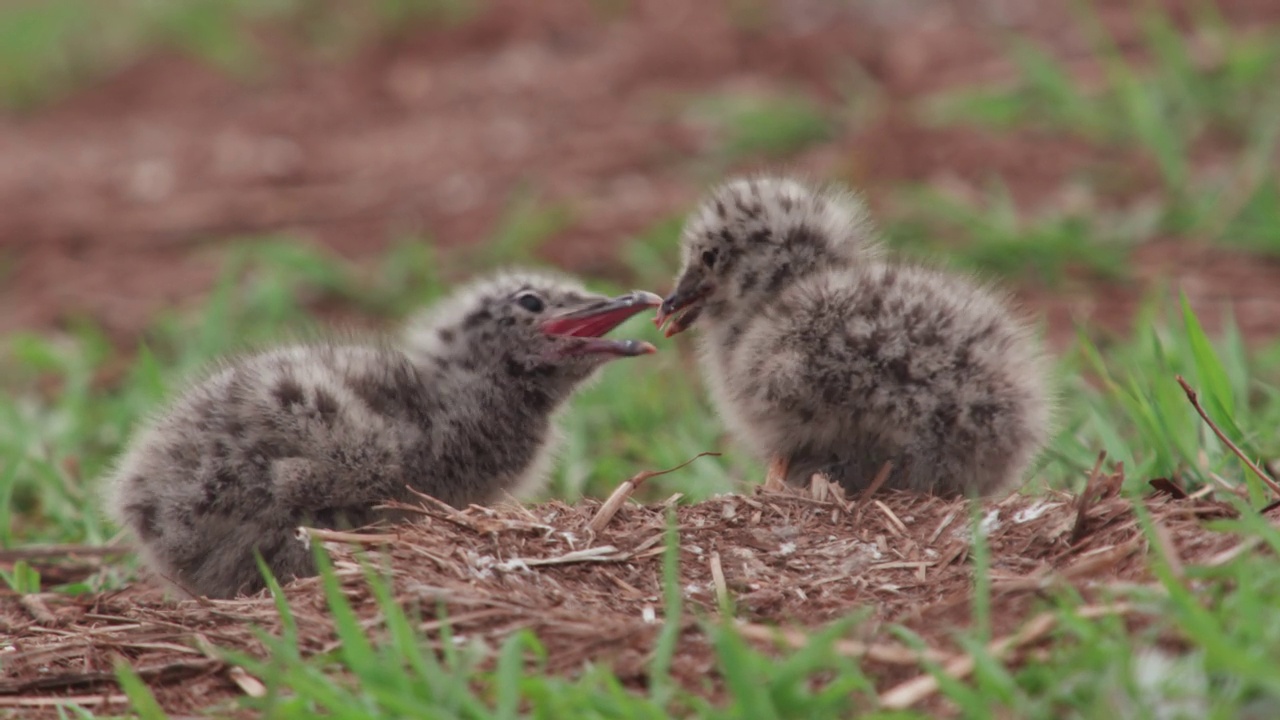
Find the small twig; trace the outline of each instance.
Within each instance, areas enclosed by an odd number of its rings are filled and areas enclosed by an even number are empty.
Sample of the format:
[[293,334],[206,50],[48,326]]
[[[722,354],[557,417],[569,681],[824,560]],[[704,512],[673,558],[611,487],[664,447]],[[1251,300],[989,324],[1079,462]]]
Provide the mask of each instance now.
[[261,698],[266,696],[267,692],[266,686],[259,680],[251,675],[241,667],[235,666],[229,670],[229,675],[232,681],[247,695],[254,698]]
[[320,528],[306,527],[298,527],[299,539],[303,536],[327,542],[339,542],[368,545],[372,545],[392,543],[399,540],[399,534],[373,534],[346,532]]
[[1043,590],[1061,582],[1067,582],[1100,572],[1113,566],[1140,549],[1144,538],[1138,537],[1123,544],[1103,549],[1088,555],[1062,570],[1038,573],[1030,577],[1013,579],[992,583],[992,591],[998,593]]
[[[916,666],[922,661],[941,663],[954,659],[953,655],[934,649],[915,650],[901,646],[882,644],[870,644],[853,640],[836,640],[831,648],[841,656],[852,658],[862,658],[887,664],[903,666]],[[810,642],[809,635],[795,630],[769,627],[764,625],[739,621],[735,626],[741,637],[759,642],[781,641],[794,649],[804,649]]]
[[1258,536],[1253,536],[1224,551],[1218,553],[1204,561],[1202,565],[1206,567],[1217,567],[1227,563],[1245,553],[1251,551],[1261,545],[1264,540]]
[[418,630],[425,632],[435,632],[446,626],[456,629],[477,621],[513,615],[513,611],[510,607],[504,606],[502,607],[490,608],[452,615],[445,618],[422,622],[418,626]]
[[203,595],[192,590],[181,580],[169,574],[157,571],[157,574],[172,586],[178,596],[195,602],[205,608],[211,608],[215,607],[215,603],[211,600]]
[[712,551],[709,558],[709,563],[719,607],[723,608],[727,608],[730,600],[725,576],[723,570],[720,556],[717,551]]
[[890,521],[888,525],[890,530],[896,535],[900,536],[907,532],[906,526],[888,506],[881,501],[877,500],[872,502]]
[[528,567],[564,564],[583,562],[619,562],[631,559],[632,555],[624,553],[620,554],[617,548],[611,545],[604,545],[570,552],[563,555],[549,558],[515,558],[505,561],[503,565],[512,568],[518,567],[522,565]]
[[44,602],[41,596],[37,594],[24,594],[19,597],[18,602],[29,615],[39,623],[46,626],[53,626],[59,624],[58,618],[51,612],[49,608]]
[[386,503],[385,506],[400,510],[410,510],[435,518],[442,519],[469,530],[477,531],[476,523],[462,511],[432,496],[418,491],[411,486],[406,485],[406,490],[421,501],[421,505],[415,507],[411,505],[392,502]]
[[[1195,500],[1199,500],[1204,498],[1211,494],[1214,490],[1213,486],[1209,485],[1205,485],[1192,493],[1188,494],[1186,499]],[[1268,509],[1264,507],[1260,512],[1265,514]]]
[[620,508],[643,483],[651,478],[680,470],[703,456],[720,456],[719,452],[703,452],[676,466],[662,471],[642,471],[620,484],[599,509],[587,527],[595,534],[602,532]]
[[872,565],[867,568],[866,572],[894,569],[916,569],[929,567],[935,565],[937,561],[891,561]]
[[[0,681],[0,694],[19,694],[45,690],[57,690],[113,683],[117,683],[117,677],[113,671],[94,671],[81,673],[67,673],[15,680]],[[198,674],[223,664],[221,661],[209,659],[176,661],[155,665],[134,668],[136,672],[143,680],[162,680],[169,681]]]
[[1176,375],[1176,379],[1186,394],[1189,400],[1198,413],[1219,439],[1250,469],[1277,495],[1280,495],[1280,485],[1256,464],[1248,458],[1240,448],[1226,436],[1224,432],[1216,425],[1203,408],[1198,399],[1198,393],[1185,381],[1181,375]]
[[1073,564],[1063,569],[1059,574],[1064,580],[1073,580],[1095,574],[1112,567],[1141,549],[1145,541],[1140,535],[1126,542],[1109,548],[1097,550],[1083,557]]
[[91,706],[125,704],[129,701],[128,696],[121,694],[97,694],[91,695],[51,697],[0,697],[0,707],[55,707],[67,705],[74,705]]
[[1189,497],[1188,493],[1180,486],[1170,478],[1161,477],[1149,480],[1148,484],[1155,490],[1156,494],[1165,494],[1176,500],[1183,500]]
[[818,472],[811,475],[808,487],[810,497],[821,502],[830,502],[830,482],[824,473]]
[[181,654],[204,655],[201,651],[182,645],[165,642],[141,642],[126,640],[117,641],[109,638],[96,642],[99,647],[108,647],[138,650],[150,649],[167,651]]
[[50,545],[30,546],[0,551],[0,563],[9,563],[21,560],[28,560],[73,557],[108,557],[132,553],[134,549],[131,545],[124,544],[117,546],[95,545],[69,545]]
[[[1201,491],[1207,488],[1210,492],[1216,487],[1220,488],[1243,500],[1248,500],[1248,489],[1245,483],[1233,483],[1213,472],[1208,472],[1209,476],[1214,484],[1207,484]],[[1265,508],[1258,512],[1262,513],[1266,512]]]
[[935,529],[928,541],[927,545],[932,545],[938,540],[942,533],[954,520],[958,514],[958,509],[953,509],[947,514]]
[[860,506],[864,505],[887,481],[893,467],[892,461],[886,461],[873,479],[872,483],[865,488],[858,498],[857,503]]
[[[1057,617],[1048,612],[1038,615],[1024,625],[1018,632],[992,642],[987,647],[988,652],[995,660],[1002,660],[1009,652],[1044,636],[1056,625]],[[932,674],[924,674],[893,687],[881,696],[881,706],[890,709],[906,709],[937,691],[939,687],[938,678]],[[972,672],[976,665],[976,660],[972,654],[966,654],[945,664],[941,671],[953,679],[960,679]]]
[[1078,500],[1078,505],[1076,521],[1069,540],[1069,545],[1075,545],[1084,537],[1088,530],[1087,512],[1092,501],[1092,496],[1097,490],[1096,486],[1099,478],[1101,469],[1107,454],[1104,450],[1099,452],[1094,466],[1091,471],[1085,487]]
[[768,500],[771,507],[776,509],[776,503],[791,502],[805,504],[825,508],[833,508],[838,510],[843,507],[840,503],[836,502],[834,498],[820,499],[814,497],[810,494],[793,487],[788,487],[775,493],[770,493]]
[[[1041,639],[1057,625],[1057,616],[1052,612],[1044,612],[1034,617],[1013,634],[993,641],[987,645],[987,652],[993,659],[1001,661],[1012,652]],[[881,696],[881,706],[888,709],[906,709],[936,692],[940,687],[938,677],[931,673],[921,675],[895,686]],[[976,660],[972,654],[966,654],[944,664],[942,672],[953,679],[959,680],[970,674],[976,666]],[[1117,614],[1124,614],[1132,611],[1132,606],[1122,603],[1111,605],[1085,606],[1076,609],[1077,616],[1088,619]]]
[[81,638],[118,633],[146,628],[148,625],[140,622],[100,627],[75,627],[74,632],[66,630],[58,630],[33,626],[29,629],[35,632],[42,632],[53,633],[61,636],[74,635]]

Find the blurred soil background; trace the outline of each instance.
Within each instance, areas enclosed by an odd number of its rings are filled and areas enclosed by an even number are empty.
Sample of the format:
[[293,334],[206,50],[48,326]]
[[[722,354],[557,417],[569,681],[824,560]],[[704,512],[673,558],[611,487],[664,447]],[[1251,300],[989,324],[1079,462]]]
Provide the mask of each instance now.
[[[1212,330],[1230,304],[1247,339],[1274,335],[1280,326],[1280,244],[1265,221],[1278,212],[1274,132],[1249,120],[1279,117],[1274,46],[1254,41],[1275,31],[1280,5],[1268,0],[1222,0],[1210,16],[1201,2],[1072,2],[795,0],[524,2],[518,0],[274,3],[6,2],[0,13],[0,103],[0,332],[54,329],[90,319],[127,347],[162,308],[199,302],[219,276],[219,253],[233,240],[271,238],[308,243],[360,265],[382,259],[397,242],[426,242],[438,248],[491,246],[493,261],[534,259],[586,275],[664,290],[677,259],[670,238],[699,191],[729,172],[772,167],[853,184],[865,192],[891,241],[911,251],[948,251],[964,267],[1012,277],[1022,296],[1047,313],[1055,342],[1070,338],[1076,318],[1122,331],[1153,282],[1182,288]],[[1125,74],[1151,63],[1166,64],[1151,18],[1178,36],[1178,50],[1203,78],[1203,87],[1175,87]],[[1257,108],[1219,107],[1212,92],[1222,83],[1249,83],[1257,89]],[[656,235],[664,240],[647,254],[634,248]],[[1169,139],[1142,122],[1162,117]]]
[[[63,704],[163,717],[144,682],[169,712],[273,707],[283,718],[420,716],[420,708],[458,708],[458,717],[514,717],[525,702],[553,717],[848,717],[854,710],[912,708],[970,717],[1131,717],[1188,697],[1188,717],[1277,717],[1280,569],[1264,549],[1280,549],[1263,471],[1280,472],[1280,2],[1264,0],[0,0],[0,670],[0,717],[70,716]],[[218,356],[327,325],[388,326],[468,276],[500,264],[553,265],[601,286],[666,291],[678,267],[677,233],[699,194],[731,173],[781,170],[859,188],[895,251],[982,276],[1014,290],[1042,325],[1057,356],[1058,431],[1022,490],[978,509],[905,494],[845,501],[752,492],[764,469],[728,441],[691,368],[689,337],[667,343],[639,319],[622,330],[662,344],[659,354],[610,369],[564,415],[565,442],[541,505],[444,513],[398,537],[398,590],[377,584],[341,553],[338,575],[294,584],[273,598],[174,604],[117,555],[121,533],[102,518],[96,483],[140,422]],[[619,515],[584,566],[576,545],[595,503],[640,471],[675,467],[708,450],[724,453],[648,481]],[[716,627],[693,619],[717,611],[756,623],[800,624],[781,653],[763,625]],[[471,637],[465,649],[429,611],[450,587],[448,616]],[[542,632],[550,665],[524,667],[521,648],[542,652],[521,629]],[[1189,403],[1175,376],[1200,389],[1207,415]],[[493,576],[495,557],[538,568]],[[1219,441],[1204,421],[1210,415],[1243,451]]]

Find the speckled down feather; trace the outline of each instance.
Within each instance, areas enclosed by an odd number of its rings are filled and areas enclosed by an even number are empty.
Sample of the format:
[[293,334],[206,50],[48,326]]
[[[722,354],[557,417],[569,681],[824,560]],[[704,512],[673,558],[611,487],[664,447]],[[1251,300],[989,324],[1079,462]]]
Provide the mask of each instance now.
[[[390,499],[410,499],[406,485],[456,506],[488,502],[536,487],[543,479],[556,438],[555,414],[608,358],[652,351],[646,343],[551,336],[540,329],[541,318],[567,308],[600,306],[610,299],[587,292],[573,280],[542,273],[516,272],[477,281],[410,322],[399,341],[369,346],[319,343],[275,349],[226,361],[140,430],[106,482],[108,513],[137,536],[146,562],[180,589],[217,598],[253,591],[264,586],[253,556],[255,548],[281,581],[315,573],[310,552],[294,536],[299,525],[335,528],[397,518],[373,507]],[[611,353],[579,352],[588,342],[610,343]]]
[[948,494],[987,494],[1016,483],[1049,437],[1051,397],[1047,388],[1048,363],[1027,324],[1013,314],[1006,296],[969,278],[937,269],[887,260],[861,203],[849,193],[812,190],[793,180],[757,177],[733,180],[713,190],[691,214],[682,234],[683,269],[660,314],[673,333],[697,324],[702,369],[722,418],[742,447],[771,462],[784,461],[788,483],[806,483],[815,472],[823,471],[853,493],[867,486],[887,460],[894,464],[887,486]]

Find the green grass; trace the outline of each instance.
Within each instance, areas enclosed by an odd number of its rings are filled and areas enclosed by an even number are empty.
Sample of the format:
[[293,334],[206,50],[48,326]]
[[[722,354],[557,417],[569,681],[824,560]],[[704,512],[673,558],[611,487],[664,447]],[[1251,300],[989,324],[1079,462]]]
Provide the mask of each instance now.
[[1255,459],[1280,457],[1280,439],[1273,430],[1280,425],[1280,369],[1272,358],[1264,361],[1247,353],[1241,336],[1229,321],[1224,336],[1214,344],[1206,338],[1194,313],[1173,311],[1177,300],[1161,293],[1137,317],[1135,336],[1123,341],[1097,342],[1082,336],[1073,352],[1064,359],[1062,375],[1066,378],[1061,413],[1062,431],[1051,447],[1045,473],[1048,484],[1081,483],[1098,449],[1105,449],[1113,461],[1123,461],[1130,481],[1137,484],[1154,477],[1175,477],[1192,489],[1212,480],[1214,475],[1239,483],[1256,481],[1201,421],[1174,378],[1181,373],[1200,394],[1207,411],[1240,447]]
[[[904,209],[886,229],[891,241],[906,253],[934,256],[943,249],[958,268],[1051,286],[1077,274],[1122,280],[1130,247],[1161,234],[1210,238],[1280,254],[1280,188],[1273,159],[1280,123],[1280,40],[1273,31],[1246,36],[1230,30],[1201,3],[1194,30],[1215,55],[1207,67],[1192,63],[1190,47],[1159,14],[1144,16],[1146,66],[1120,58],[1086,9],[1079,17],[1104,65],[1102,85],[1086,89],[1052,55],[1022,40],[1009,42],[1022,77],[1013,89],[953,93],[926,108],[934,121],[1072,134],[1101,145],[1140,153],[1158,169],[1162,202],[1156,210],[1018,209],[998,183],[973,203],[915,187],[898,195]],[[318,308],[348,307],[389,325],[440,296],[453,281],[497,263],[534,262],[541,244],[573,220],[572,208],[544,205],[532,191],[515,194],[492,243],[471,254],[440,257],[423,239],[407,238],[366,274],[289,238],[247,238],[227,254],[225,274],[209,298],[190,312],[162,314],[135,345],[119,348],[87,321],[58,334],[19,333],[0,340],[0,548],[47,542],[103,543],[115,533],[96,513],[96,482],[139,421],[210,360],[226,352],[316,331]],[[545,674],[546,651],[530,633],[515,633],[495,649],[445,633],[425,638],[416,627],[435,607],[402,607],[392,599],[387,580],[371,570],[368,581],[382,608],[380,633],[366,634],[330,573],[323,591],[343,643],[330,654],[303,656],[284,595],[273,585],[284,630],[263,638],[268,657],[229,656],[269,687],[265,699],[238,701],[270,717],[631,718],[924,717],[919,713],[872,712],[876,698],[862,667],[834,651],[834,641],[859,630],[855,616],[819,630],[805,649],[761,651],[713,617],[697,617],[714,650],[713,676],[727,689],[725,702],[709,703],[671,675],[685,609],[676,571],[678,536],[671,532],[664,561],[663,624],[646,692],[628,692],[605,668],[592,666],[573,678]],[[1156,585],[1094,590],[1137,607],[1132,619],[1080,617],[1081,597],[1068,590],[1045,591],[1036,605],[1057,619],[1049,644],[1013,669],[986,650],[995,617],[985,544],[975,544],[976,592],[971,623],[952,634],[977,660],[971,679],[940,681],[941,693],[962,717],[1174,717],[1167,709],[1180,702],[1188,717],[1276,717],[1279,705],[1280,571],[1270,557],[1248,554],[1217,568],[1190,568],[1184,580],[1156,552]],[[1205,426],[1173,379],[1180,373],[1199,391],[1208,413],[1252,458],[1280,458],[1280,344],[1249,349],[1233,325],[1211,338],[1178,296],[1161,289],[1151,295],[1130,336],[1115,339],[1085,329],[1059,362],[1059,429],[1028,490],[1080,487],[1100,448],[1124,464],[1132,493],[1153,477],[1174,477],[1188,489],[1221,480],[1246,490],[1252,508],[1262,501],[1260,484]],[[174,46],[245,76],[265,69],[244,23],[284,30],[317,47],[343,49],[371,32],[390,32],[410,15],[435,12],[454,18],[474,3],[436,0],[380,0],[349,21],[349,3],[31,0],[0,6],[0,105],[30,108],[160,46]],[[759,480],[763,471],[727,441],[698,381],[687,338],[664,341],[651,325],[636,319],[618,331],[656,342],[658,355],[616,363],[575,400],[565,420],[567,440],[546,492],[559,497],[603,496],[636,471],[671,467],[707,449],[726,452],[645,483],[646,499],[682,492],[696,500]],[[842,118],[801,97],[716,95],[691,103],[690,115],[708,124],[717,143],[705,161],[721,169],[743,161],[789,157],[833,137]],[[679,219],[669,217],[628,243],[624,254],[635,286],[661,290],[676,273]],[[163,717],[145,685],[124,667],[116,670],[137,718]],[[1280,552],[1280,532],[1252,512],[1226,526]],[[19,593],[41,589],[36,571],[19,562],[0,582]],[[1205,146],[1220,148],[1227,160],[1218,173],[1196,164]],[[758,3],[738,3],[741,25],[754,27]],[[123,570],[97,580],[110,588],[128,580]],[[888,629],[906,643],[921,643],[904,628]]]
[[[127,436],[132,423],[163,399],[182,377],[225,349],[293,333],[309,309],[298,300],[341,301],[396,316],[439,295],[449,268],[416,243],[394,249],[380,272],[359,278],[322,254],[282,240],[243,244],[229,256],[227,274],[199,314],[160,317],[141,350],[127,349],[129,369],[115,386],[93,382],[95,371],[122,358],[99,333],[86,325],[63,337],[21,335],[9,338],[1,362],[11,383],[0,402],[0,534],[5,546],[52,541],[102,542],[114,532],[91,511],[94,481]],[[478,645],[446,643],[443,657],[427,651],[413,619],[432,610],[397,607],[376,574],[370,577],[374,592],[382,598],[385,638],[366,638],[331,578],[325,591],[344,644],[330,655],[303,658],[289,634],[266,639],[270,658],[234,657],[272,690],[261,706],[271,717],[352,716],[379,718],[412,717],[427,706],[448,717],[524,717],[656,718],[671,715],[717,718],[846,717],[856,709],[873,707],[876,697],[856,664],[835,654],[832,643],[849,631],[848,622],[832,626],[801,651],[762,652],[747,645],[729,626],[703,618],[729,700],[713,705],[666,677],[675,636],[669,634],[654,662],[655,677],[648,695],[625,692],[603,668],[590,668],[577,678],[547,677],[538,662],[544,653],[532,636],[516,634],[491,653]],[[1136,337],[1117,341],[1083,337],[1063,361],[1063,426],[1039,474],[1039,482],[1056,487],[1079,485],[1099,448],[1125,464],[1134,490],[1147,478],[1174,473],[1191,487],[1217,474],[1235,485],[1249,477],[1203,426],[1172,378],[1180,372],[1199,389],[1209,411],[1230,435],[1254,456],[1280,456],[1280,444],[1272,430],[1280,424],[1280,348],[1250,354],[1234,329],[1212,342],[1200,329],[1196,317],[1157,296],[1140,320]],[[942,691],[971,718],[1003,710],[1020,717],[1053,717],[1068,707],[1083,717],[1152,704],[1145,651],[1170,632],[1190,644],[1191,650],[1174,658],[1213,691],[1179,685],[1222,716],[1277,696],[1270,672],[1241,670],[1269,667],[1277,657],[1273,596],[1280,574],[1263,558],[1248,556],[1206,575],[1204,590],[1142,595],[1151,628],[1135,635],[1122,634],[1112,620],[1080,621],[1073,614],[1080,598],[1052,595],[1045,606],[1061,616],[1053,648],[1043,660],[1014,670],[984,653],[990,630],[979,602],[972,630],[957,629],[957,639],[980,658],[972,681],[944,683]],[[697,499],[759,477],[759,470],[724,441],[684,353],[668,343],[658,355],[605,371],[603,381],[577,398],[567,421],[569,442],[553,477],[552,492],[571,497],[582,492],[602,495],[639,470],[671,466],[703,450],[726,449],[726,457],[702,459],[676,474],[651,480],[651,497],[682,490]],[[141,717],[151,717],[144,689],[122,673],[122,683]],[[28,592],[39,585],[28,569],[17,568],[2,580]],[[637,322],[625,329],[662,343],[648,324]],[[669,582],[666,605],[675,611],[681,596]],[[1280,545],[1269,527],[1243,528]]]
[[[1085,87],[1055,55],[1020,36],[1007,39],[1008,55],[1020,72],[1013,87],[947,92],[926,104],[922,113],[932,121],[945,124],[974,123],[997,129],[1032,128],[1072,134],[1126,153],[1138,152],[1158,168],[1166,201],[1160,229],[1170,233],[1234,242],[1265,253],[1280,253],[1280,240],[1260,223],[1276,219],[1280,202],[1273,159],[1280,127],[1280,34],[1273,29],[1247,34],[1229,28],[1207,2],[1201,2],[1190,35],[1178,32],[1169,17],[1148,7],[1138,13],[1142,29],[1141,61],[1122,55],[1087,3],[1079,3],[1078,23],[1090,40],[1103,71],[1100,87]],[[1198,162],[1224,166],[1215,172],[1197,171]],[[1196,43],[1209,51],[1196,53]]]
[[777,95],[734,93],[698,97],[689,104],[687,111],[689,117],[708,126],[716,140],[717,147],[714,156],[721,163],[731,163],[748,158],[776,159],[786,157],[831,138],[834,131],[834,119],[813,101],[801,94]]
[[[330,653],[304,657],[298,650],[292,614],[277,583],[270,583],[283,623],[281,636],[261,635],[268,657],[231,653],[225,657],[267,684],[266,697],[237,701],[271,718],[349,717],[552,718],[569,717],[635,719],[674,717],[774,719],[787,718],[922,718],[924,713],[873,711],[878,697],[858,664],[835,651],[835,644],[857,624],[853,617],[815,631],[804,649],[764,651],[746,643],[728,623],[705,616],[698,620],[715,653],[711,676],[722,682],[729,700],[711,704],[670,675],[671,659],[679,651],[678,628],[684,613],[677,573],[678,535],[669,529],[664,560],[663,629],[651,661],[648,693],[629,692],[602,667],[587,667],[574,679],[545,674],[546,649],[526,630],[509,635],[496,649],[453,635],[447,626],[431,639],[417,631],[422,609],[401,606],[390,594],[390,580],[367,568],[365,580],[378,600],[380,614],[372,635],[354,612],[318,545],[324,592],[341,644]],[[987,649],[990,632],[979,609],[972,628],[956,630],[956,643],[976,659],[972,678],[961,682],[940,675],[940,693],[965,717],[1057,718],[1062,717],[1273,717],[1280,705],[1280,682],[1272,669],[1280,656],[1280,611],[1272,600],[1280,589],[1280,571],[1269,558],[1249,553],[1217,568],[1188,568],[1188,579],[1177,577],[1156,550],[1156,584],[1111,590],[1109,599],[1133,606],[1127,616],[1082,617],[1083,600],[1071,590],[1052,591],[1032,610],[1052,614],[1056,627],[1038,660],[1011,668]],[[1280,532],[1254,514],[1224,525],[1280,550]],[[146,688],[121,667],[122,684],[140,718],[162,717]],[[888,628],[907,644],[921,646],[921,641],[903,627]],[[987,572],[980,556],[975,572]],[[1141,620],[1134,630],[1125,621]]]
[[243,78],[268,70],[264,52],[251,33],[254,28],[268,28],[320,53],[342,53],[372,37],[392,35],[410,21],[456,22],[468,17],[478,9],[478,0],[383,0],[354,4],[331,0],[169,0],[163,3],[146,0],[8,0],[0,5],[0,107],[22,110],[31,109],[91,81],[103,77],[159,49],[173,49]]
[[[393,250],[374,277],[357,278],[328,256],[296,244],[258,240],[242,244],[229,254],[226,274],[197,316],[161,315],[138,347],[114,348],[102,333],[87,324],[64,336],[19,334],[6,338],[0,356],[5,394],[0,397],[0,537],[2,544],[53,541],[102,542],[111,535],[94,512],[83,512],[93,501],[93,480],[102,473],[137,421],[160,404],[188,376],[225,353],[322,331],[300,299],[339,303],[398,317],[437,298],[445,286],[438,260],[420,243],[408,243]],[[676,465],[702,451],[720,447],[718,422],[696,392],[692,370],[676,348],[668,344],[659,355],[609,365],[599,383],[580,395],[566,421],[569,438],[551,488],[559,496],[602,495],[636,472]],[[668,478],[653,480],[649,494],[683,491],[696,498],[732,488],[734,479],[752,478],[754,470],[742,460],[707,458]],[[618,331],[664,344],[653,325],[636,319]],[[123,363],[130,367],[120,382],[106,386],[94,379],[102,368]],[[597,289],[612,292],[623,288],[596,283]]]
[[[7,545],[44,541],[103,542],[113,531],[85,507],[93,501],[94,479],[102,473],[139,418],[157,406],[186,377],[223,353],[317,331],[305,303],[340,302],[395,318],[438,297],[447,283],[440,261],[419,242],[394,248],[378,273],[358,278],[331,258],[302,246],[278,240],[244,243],[229,255],[228,270],[201,311],[194,316],[163,314],[137,347],[115,348],[91,325],[81,325],[64,336],[20,334],[7,338],[0,359],[7,392],[0,399],[0,541]],[[1169,304],[1165,294],[1154,297],[1133,338],[1113,343],[1084,336],[1063,360],[1062,430],[1041,472],[1042,481],[1057,487],[1079,482],[1099,447],[1125,463],[1133,479],[1175,474],[1196,485],[1213,473],[1239,477],[1240,467],[1197,418],[1172,378],[1180,372],[1211,398],[1210,412],[1255,456],[1280,456],[1280,441],[1269,431],[1280,423],[1280,370],[1272,354],[1250,357],[1234,328],[1210,347],[1197,327],[1176,313],[1156,312]],[[665,341],[651,324],[635,320],[619,331],[657,343],[658,355],[608,365],[600,381],[577,396],[565,423],[568,437],[548,490],[559,497],[602,496],[637,471],[674,466],[702,451],[727,450],[724,457],[702,459],[677,473],[650,481],[646,497],[658,497],[678,491],[699,499],[761,478],[761,468],[728,443],[698,381],[687,338]],[[674,240],[669,223],[653,233],[652,248],[636,243],[638,257]],[[102,367],[127,366],[117,382],[104,384],[98,377]],[[624,289],[596,283],[604,292]]]
[[930,259],[941,258],[958,268],[1058,289],[1072,274],[1094,279],[1121,280],[1127,275],[1129,250],[1152,235],[1155,223],[1148,212],[1106,212],[1090,206],[1079,210],[1062,210],[1052,207],[1034,215],[1018,208],[1003,185],[994,182],[979,204],[971,204],[927,186],[899,192],[898,209],[884,231],[889,244],[909,255]]
[[[1274,82],[1280,74],[1280,38],[1273,30],[1246,35],[1228,27],[1211,14],[1199,17],[1191,35],[1177,33],[1166,15],[1148,10],[1139,12],[1142,22],[1141,59],[1124,56],[1090,9],[1077,13],[1077,27],[1085,32],[1102,67],[1101,83],[1084,84],[1073,75],[1069,67],[1047,50],[1020,36],[1006,36],[1007,53],[1019,73],[1017,83],[1005,89],[963,91],[939,96],[925,109],[929,116],[942,122],[973,121],[1005,129],[1033,127],[1070,131],[1101,142],[1119,144],[1136,140],[1156,155],[1170,180],[1186,180],[1186,150],[1213,131],[1236,143],[1245,143],[1262,120],[1274,116]],[[1211,49],[1205,62],[1194,62],[1196,42]]]
[[[267,697],[243,702],[271,718],[312,718],[318,714],[338,717],[417,718],[429,709],[434,717],[467,718],[666,718],[674,711],[709,718],[846,718],[855,695],[870,689],[858,667],[834,653],[833,644],[848,628],[839,622],[782,662],[745,644],[732,628],[709,619],[703,621],[717,651],[717,665],[737,700],[719,708],[682,689],[669,675],[670,662],[677,651],[682,599],[677,576],[678,536],[670,524],[663,564],[667,590],[662,635],[650,664],[652,692],[647,696],[628,692],[604,668],[590,668],[573,680],[544,675],[546,652],[535,636],[525,630],[511,635],[494,651],[452,634],[447,624],[437,638],[442,651],[427,650],[426,639],[417,631],[421,610],[401,606],[391,594],[389,579],[368,568],[365,576],[382,612],[377,639],[371,638],[343,593],[325,554],[316,546],[325,595],[341,644],[334,652],[305,658],[297,651],[293,616],[277,583],[269,582],[285,627],[280,637],[261,636],[272,656],[266,659],[231,653],[228,658],[267,683]],[[128,693],[140,710],[149,706],[148,697]],[[833,675],[828,683],[814,683],[812,679],[825,673]]]

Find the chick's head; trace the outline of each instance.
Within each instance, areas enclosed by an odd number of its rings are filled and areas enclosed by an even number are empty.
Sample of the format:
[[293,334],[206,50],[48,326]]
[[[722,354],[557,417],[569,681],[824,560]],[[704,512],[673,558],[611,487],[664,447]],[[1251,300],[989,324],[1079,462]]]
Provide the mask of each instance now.
[[609,360],[648,354],[656,350],[649,342],[602,337],[635,314],[659,306],[662,298],[652,293],[636,290],[613,298],[589,291],[572,279],[543,273],[515,272],[493,276],[462,289],[433,312],[410,327],[408,344],[413,354],[422,354],[473,368],[483,368],[521,377],[576,380],[585,377]]
[[847,193],[814,190],[794,179],[764,176],[734,179],[712,190],[691,213],[681,234],[682,267],[673,292],[665,299],[656,319],[660,327],[668,322],[667,337],[684,331],[705,315],[714,320],[759,309],[800,278],[825,269],[872,260],[880,251],[862,203]]

